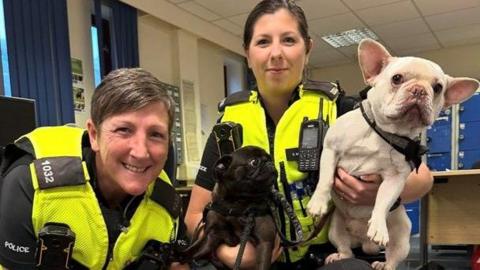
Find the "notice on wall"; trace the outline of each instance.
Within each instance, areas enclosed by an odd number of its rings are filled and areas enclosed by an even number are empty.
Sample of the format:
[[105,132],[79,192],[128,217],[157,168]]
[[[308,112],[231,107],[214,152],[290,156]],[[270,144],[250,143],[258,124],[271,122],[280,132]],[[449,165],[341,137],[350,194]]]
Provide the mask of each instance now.
[[73,89],[74,107],[75,111],[85,112],[85,95],[84,90],[83,88],[79,88],[74,86]]
[[82,62],[80,59],[72,58],[71,59],[72,80],[73,98],[74,110],[78,112],[85,112],[85,92],[83,72]]
[[195,162],[200,161],[199,146],[196,133],[197,121],[197,115],[195,110],[195,106],[196,100],[194,90],[194,83],[190,81],[186,80],[182,80],[182,89],[184,105],[183,108],[184,117],[185,121],[184,125],[185,133],[185,139],[188,156],[188,160]]

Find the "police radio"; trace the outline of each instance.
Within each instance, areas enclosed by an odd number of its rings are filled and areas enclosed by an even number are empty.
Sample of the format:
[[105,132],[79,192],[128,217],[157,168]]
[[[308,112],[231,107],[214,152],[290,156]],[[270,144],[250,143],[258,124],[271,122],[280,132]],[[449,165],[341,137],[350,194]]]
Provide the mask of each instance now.
[[48,270],[59,269],[70,269],[70,262],[73,251],[73,248],[75,240],[75,233],[71,231],[68,225],[60,223],[48,223],[39,231],[35,261],[36,263],[36,269]]
[[217,144],[219,152],[220,157],[233,152],[237,149],[241,147],[242,143],[242,126],[237,123],[227,121],[220,123],[216,124],[213,128],[213,133],[215,137]]
[[315,171],[319,169],[320,154],[322,150],[323,146],[323,140],[328,129],[327,124],[323,120],[319,119],[309,120],[305,117],[301,125],[300,136],[298,159],[298,170],[304,172]]

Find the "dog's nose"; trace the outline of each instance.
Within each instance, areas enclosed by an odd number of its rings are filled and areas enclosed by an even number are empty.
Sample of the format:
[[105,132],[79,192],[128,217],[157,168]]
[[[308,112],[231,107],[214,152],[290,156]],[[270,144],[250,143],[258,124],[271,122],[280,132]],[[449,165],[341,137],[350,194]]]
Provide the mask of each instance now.
[[413,97],[418,98],[420,98],[426,95],[426,92],[425,87],[419,85],[415,85],[409,89],[409,91]]

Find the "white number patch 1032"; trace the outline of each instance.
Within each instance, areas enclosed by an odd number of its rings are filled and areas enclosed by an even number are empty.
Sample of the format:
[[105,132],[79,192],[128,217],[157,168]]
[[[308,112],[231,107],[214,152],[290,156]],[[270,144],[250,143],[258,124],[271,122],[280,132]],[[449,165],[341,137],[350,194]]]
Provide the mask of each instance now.
[[86,178],[84,172],[84,165],[82,160],[80,157],[62,156],[57,157],[50,157],[40,158],[33,161],[33,165],[37,180],[39,189],[46,189],[55,187],[68,186],[81,185],[86,183]]
[[46,183],[52,183],[55,181],[54,174],[50,161],[46,160],[41,163],[41,166],[44,178]]

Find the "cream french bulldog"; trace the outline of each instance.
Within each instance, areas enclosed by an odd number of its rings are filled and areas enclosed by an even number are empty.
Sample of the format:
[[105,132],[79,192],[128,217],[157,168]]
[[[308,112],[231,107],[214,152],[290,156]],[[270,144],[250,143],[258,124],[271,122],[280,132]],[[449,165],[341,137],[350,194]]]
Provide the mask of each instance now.
[[[307,206],[309,213],[315,216],[322,216],[327,212],[329,200],[333,199],[336,207],[332,219],[328,238],[337,248],[337,252],[328,256],[325,262],[329,263],[340,259],[353,257],[351,247],[361,246],[365,253],[378,253],[381,247],[385,247],[387,261],[371,263],[374,269],[395,269],[399,263],[407,257],[410,248],[409,239],[411,224],[402,205],[390,210],[401,194],[407,178],[411,171],[418,167],[420,160],[419,145],[414,143],[410,146],[405,146],[411,142],[428,126],[432,124],[442,109],[467,100],[479,87],[479,81],[469,78],[454,78],[444,74],[439,65],[428,60],[415,57],[392,57],[380,43],[370,39],[365,39],[359,44],[358,51],[359,62],[365,82],[372,87],[366,100],[361,103],[363,108],[351,111],[338,119],[334,125],[327,132],[321,157],[319,181],[311,200]],[[350,175],[380,174],[383,180],[379,188],[374,206],[358,206],[348,203],[332,190],[336,167],[344,168]],[[404,155],[387,141],[395,141],[408,152],[417,152],[417,159]]]

